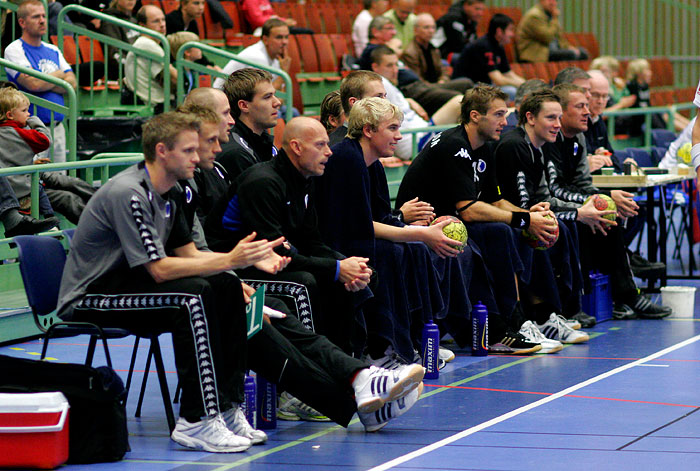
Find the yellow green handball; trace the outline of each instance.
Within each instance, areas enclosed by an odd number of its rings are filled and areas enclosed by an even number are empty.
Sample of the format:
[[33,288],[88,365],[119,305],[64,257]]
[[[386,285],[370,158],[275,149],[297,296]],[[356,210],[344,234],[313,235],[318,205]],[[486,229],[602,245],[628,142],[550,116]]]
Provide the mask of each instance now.
[[[600,211],[617,211],[617,207],[616,204],[611,197],[603,194],[595,194],[590,196],[584,201],[584,205],[588,203],[592,199],[595,208]],[[611,213],[613,214],[608,214],[602,217],[611,221],[615,221],[616,217],[616,213]]]
[[677,158],[678,162],[683,164],[690,165],[692,161],[691,151],[692,147],[692,142],[687,142],[680,147],[677,152]]
[[447,237],[460,243],[454,247],[461,250],[467,245],[468,237],[468,233],[466,228],[462,221],[453,216],[442,216],[435,219],[431,224],[432,225],[440,223],[446,220],[452,221],[442,228],[443,232]]

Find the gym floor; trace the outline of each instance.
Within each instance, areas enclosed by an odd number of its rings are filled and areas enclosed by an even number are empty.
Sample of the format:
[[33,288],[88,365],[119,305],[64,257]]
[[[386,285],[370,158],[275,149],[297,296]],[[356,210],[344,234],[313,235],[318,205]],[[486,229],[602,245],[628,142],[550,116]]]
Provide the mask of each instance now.
[[[700,315],[694,318],[655,320],[606,321],[589,330],[592,339],[586,344],[572,345],[553,355],[472,357],[468,351],[456,349],[457,358],[441,371],[439,379],[426,381],[424,393],[412,410],[377,433],[367,434],[356,419],[347,430],[331,423],[279,422],[276,430],[270,430],[268,443],[237,454],[212,454],[185,450],[169,440],[155,370],[151,370],[141,419],[133,416],[143,370],[137,372],[127,406],[131,450],[121,462],[88,466],[90,470],[306,470],[383,470],[387,469],[472,470],[600,469],[700,469]],[[86,338],[53,340],[48,352],[53,361],[83,362]],[[116,370],[125,377],[133,344],[129,340],[112,342],[110,348]],[[36,341],[0,348],[0,353],[27,358],[38,357],[42,343]],[[171,346],[161,341],[171,393],[176,385]],[[149,343],[142,340],[136,365],[144,365]],[[64,466],[65,471],[86,467]],[[103,364],[98,352],[95,365]]]

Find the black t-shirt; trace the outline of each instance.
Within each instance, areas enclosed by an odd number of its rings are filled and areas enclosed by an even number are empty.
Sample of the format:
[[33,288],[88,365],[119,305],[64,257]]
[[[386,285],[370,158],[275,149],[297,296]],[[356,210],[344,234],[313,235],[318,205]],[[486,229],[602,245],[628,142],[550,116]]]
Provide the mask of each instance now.
[[505,74],[511,70],[506,55],[504,48],[494,39],[487,36],[483,36],[477,41],[467,44],[462,51],[456,64],[454,63],[453,78],[464,77],[469,78],[476,83],[481,82],[489,84],[492,82],[488,74],[493,71],[497,70]]
[[501,199],[494,163],[493,143],[487,143],[473,151],[464,126],[460,125],[436,135],[423,149],[410,166],[401,183],[396,202],[397,209],[407,201],[415,197],[432,205],[437,215],[456,215],[457,203],[461,201],[476,200],[490,203]]

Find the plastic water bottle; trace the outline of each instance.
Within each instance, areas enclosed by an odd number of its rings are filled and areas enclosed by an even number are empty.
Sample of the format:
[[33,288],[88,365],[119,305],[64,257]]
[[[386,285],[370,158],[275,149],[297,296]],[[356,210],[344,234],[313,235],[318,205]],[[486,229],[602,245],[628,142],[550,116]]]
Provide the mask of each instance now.
[[256,428],[262,430],[271,429],[275,429],[277,420],[276,413],[277,400],[276,385],[265,380],[262,376],[257,375],[257,399]]
[[422,341],[421,350],[423,366],[426,370],[424,378],[429,379],[435,379],[439,377],[438,363],[440,334],[437,325],[432,322],[427,322],[424,327],[422,334]]
[[244,395],[245,399],[241,406],[243,412],[249,424],[255,428],[256,402],[256,384],[255,380],[252,376],[246,375],[244,382]]
[[488,312],[486,306],[479,301],[474,307],[472,314],[472,327],[473,331],[472,348],[472,356],[486,356],[488,353]]

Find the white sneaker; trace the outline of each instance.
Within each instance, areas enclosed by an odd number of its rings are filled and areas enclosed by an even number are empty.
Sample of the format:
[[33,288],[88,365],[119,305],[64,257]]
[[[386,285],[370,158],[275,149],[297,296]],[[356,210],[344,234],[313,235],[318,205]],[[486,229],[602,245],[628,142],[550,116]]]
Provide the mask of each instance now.
[[423,390],[423,384],[422,382],[408,394],[404,397],[395,401],[388,402],[376,411],[367,413],[358,412],[358,415],[367,432],[376,432],[385,426],[389,420],[399,417],[409,410],[417,401]]
[[562,343],[556,340],[546,338],[535,325],[533,322],[528,320],[522,326],[519,332],[522,335],[530,342],[539,343],[542,348],[537,353],[543,354],[554,353],[563,349]]
[[263,444],[268,438],[265,432],[253,428],[248,422],[243,412],[237,403],[232,408],[222,414],[225,423],[227,428],[236,435],[249,439],[253,445]]
[[443,347],[439,347],[439,358],[445,362],[446,363],[448,363],[455,359],[455,355],[452,351],[448,349]]
[[250,439],[237,435],[228,429],[221,415],[221,413],[215,416],[207,418],[195,423],[189,423],[185,418],[179,418],[171,435],[172,440],[181,445],[189,448],[211,452],[220,453],[242,452],[248,449],[252,444]]
[[372,366],[359,372],[352,384],[355,394],[358,411],[364,413],[375,412],[387,403],[404,397],[421,383],[424,375],[424,368],[417,364],[410,364],[400,369],[392,370],[383,369]]
[[579,330],[574,330],[567,326],[564,318],[556,313],[551,313],[549,319],[544,325],[537,325],[538,329],[549,339],[557,340],[563,343],[579,343],[589,341],[589,335],[586,333]]
[[368,355],[367,361],[372,365],[382,369],[391,370],[400,370],[407,364],[403,362],[397,354],[393,353],[389,353],[382,357],[375,359]]
[[578,320],[571,318],[567,319],[565,319],[565,322],[568,327],[574,330],[580,330],[582,326],[580,322]]
[[279,402],[277,409],[277,418],[282,420],[293,421],[298,421],[300,420],[316,422],[328,422],[332,420],[329,418],[285,391],[280,395]]

